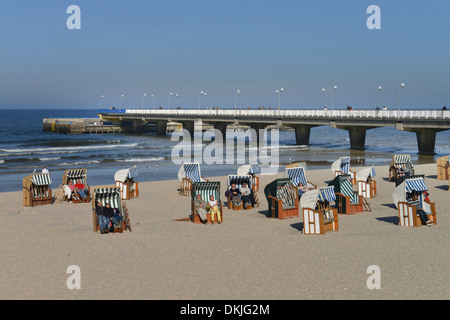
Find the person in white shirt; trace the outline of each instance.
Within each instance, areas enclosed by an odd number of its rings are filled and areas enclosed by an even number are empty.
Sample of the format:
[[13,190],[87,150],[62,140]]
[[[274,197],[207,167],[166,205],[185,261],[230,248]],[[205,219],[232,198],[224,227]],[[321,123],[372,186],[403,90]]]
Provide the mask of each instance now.
[[214,224],[214,220],[216,213],[217,215],[217,220],[220,225],[221,223],[221,215],[219,206],[219,202],[216,200],[215,199],[213,195],[210,195],[210,199],[208,203],[209,209],[210,207],[211,219],[211,223]]
[[244,207],[247,208],[250,204],[251,206],[250,194],[251,196],[251,191],[247,184],[248,183],[243,183],[242,187],[239,189],[241,194],[241,199],[242,199],[244,203]]
[[47,170],[46,166],[43,166],[42,173],[49,173],[48,168]]

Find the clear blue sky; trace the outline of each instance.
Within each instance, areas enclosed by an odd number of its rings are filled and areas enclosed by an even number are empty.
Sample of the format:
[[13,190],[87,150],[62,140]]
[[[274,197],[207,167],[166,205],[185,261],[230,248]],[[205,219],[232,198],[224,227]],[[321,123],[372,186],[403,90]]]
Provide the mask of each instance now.
[[[440,108],[450,104],[450,0],[412,1],[343,0],[287,1],[243,0],[175,0],[153,1],[60,0],[20,1],[0,0],[0,108],[98,108],[101,94],[103,107],[118,106],[123,93],[122,107],[141,107],[143,94],[147,93],[144,106],[153,107],[149,94],[155,94],[157,106],[167,107],[169,92],[180,94],[179,103],[182,107],[197,107],[200,90],[208,92],[208,106],[234,107],[236,89],[240,89],[242,107],[277,106],[278,100],[275,90],[283,87],[285,91],[281,97],[281,107],[324,107],[325,95],[320,91],[324,87],[329,90],[327,105],[331,106],[331,90],[334,84],[339,86],[333,97],[335,107],[374,107],[382,104],[382,96],[377,87],[383,85],[385,104],[397,108],[400,82],[406,85],[401,92],[401,107]],[[373,4],[381,7],[381,30],[370,30],[366,27],[367,7]],[[81,30],[68,30],[66,9],[71,3],[81,7]],[[173,96],[171,106],[178,105]],[[206,105],[204,97],[200,104]]]

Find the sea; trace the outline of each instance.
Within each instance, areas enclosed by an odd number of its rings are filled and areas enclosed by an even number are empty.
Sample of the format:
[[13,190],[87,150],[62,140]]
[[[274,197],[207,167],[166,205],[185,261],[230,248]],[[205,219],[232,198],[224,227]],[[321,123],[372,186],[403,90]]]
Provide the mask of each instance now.
[[[136,181],[155,181],[176,179],[180,165],[173,162],[172,151],[179,145],[181,138],[172,135],[160,136],[150,132],[139,134],[68,134],[43,131],[43,118],[97,118],[97,109],[23,109],[9,110],[0,110],[2,121],[0,128],[0,192],[22,191],[22,179],[34,172],[41,172],[43,166],[47,166],[52,178],[52,188],[57,188],[62,182],[62,176],[66,169],[86,168],[88,172],[88,184],[93,185],[114,185],[114,173],[121,169],[134,168],[138,175]],[[306,161],[309,169],[329,169],[334,161],[343,156],[350,156],[352,166],[388,165],[394,154],[410,154],[414,164],[435,163],[436,158],[450,154],[450,130],[436,133],[436,155],[428,156],[418,155],[417,141],[414,133],[388,128],[380,128],[368,130],[366,136],[366,150],[349,150],[349,137],[347,131],[324,126],[311,129],[310,146],[296,146],[294,131],[279,131],[278,172],[284,171],[286,165],[292,162]],[[250,162],[250,157],[240,158],[236,157],[236,163],[220,164],[201,164],[201,173],[205,178],[235,174],[239,165]],[[229,139],[247,139],[245,132],[229,133]],[[201,145],[204,151],[210,144],[212,140],[201,141]]]

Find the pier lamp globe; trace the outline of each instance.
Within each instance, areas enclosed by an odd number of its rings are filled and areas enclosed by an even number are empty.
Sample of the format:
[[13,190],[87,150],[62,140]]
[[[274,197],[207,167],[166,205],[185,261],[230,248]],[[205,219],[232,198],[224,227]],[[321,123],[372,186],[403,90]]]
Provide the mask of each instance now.
[[398,101],[399,99],[398,106],[398,116],[399,118],[400,108],[400,95],[401,89],[405,87],[405,84],[403,82],[400,84],[399,91],[399,96]]

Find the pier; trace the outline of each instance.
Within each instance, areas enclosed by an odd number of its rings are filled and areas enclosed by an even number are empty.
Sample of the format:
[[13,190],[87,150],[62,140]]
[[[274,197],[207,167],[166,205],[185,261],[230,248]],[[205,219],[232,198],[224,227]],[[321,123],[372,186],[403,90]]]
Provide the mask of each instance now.
[[145,127],[150,123],[158,134],[164,135],[172,129],[174,124],[179,128],[179,124],[192,134],[196,128],[194,124],[200,122],[203,128],[216,128],[224,135],[227,129],[234,128],[254,128],[259,134],[259,129],[272,128],[295,131],[296,143],[300,145],[309,145],[311,128],[319,126],[328,126],[348,131],[351,149],[361,150],[365,149],[366,131],[372,129],[382,127],[393,127],[399,130],[416,133],[419,154],[430,155],[435,154],[435,143],[436,133],[442,131],[450,129],[450,111],[444,110],[320,110],[316,109],[304,110],[294,109],[281,110],[221,109],[216,108],[212,109],[104,109],[98,110],[99,119],[95,119],[119,128],[127,132],[137,133],[145,131]]

